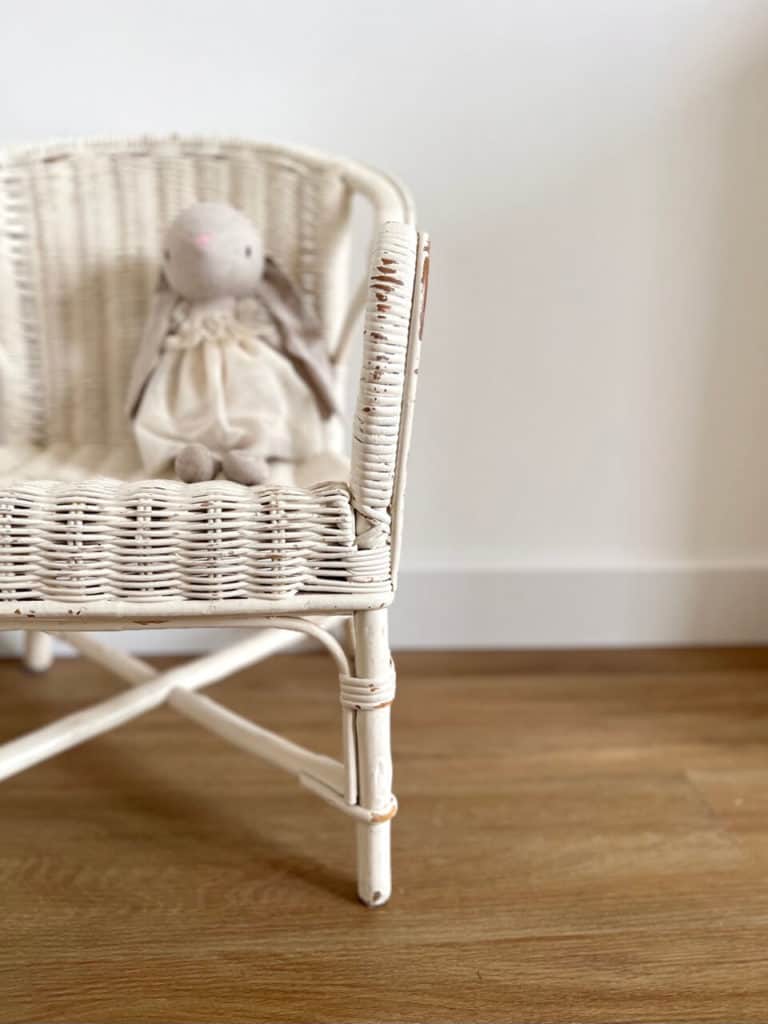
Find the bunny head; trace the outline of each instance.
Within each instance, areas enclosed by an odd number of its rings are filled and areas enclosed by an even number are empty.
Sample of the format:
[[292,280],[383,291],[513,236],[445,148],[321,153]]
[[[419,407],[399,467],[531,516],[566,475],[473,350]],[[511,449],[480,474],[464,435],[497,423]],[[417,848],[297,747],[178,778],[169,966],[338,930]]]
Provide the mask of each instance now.
[[166,233],[163,248],[163,272],[168,285],[178,296],[192,302],[196,302],[228,297],[243,298],[254,293],[262,277],[265,261],[262,240],[257,228],[243,213],[224,203],[204,202],[191,206],[180,213],[170,225]]

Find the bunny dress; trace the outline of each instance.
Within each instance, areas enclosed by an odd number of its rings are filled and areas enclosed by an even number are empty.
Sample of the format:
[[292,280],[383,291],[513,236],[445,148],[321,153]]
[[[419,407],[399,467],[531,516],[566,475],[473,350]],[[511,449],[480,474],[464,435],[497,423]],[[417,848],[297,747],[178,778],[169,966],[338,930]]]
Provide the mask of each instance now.
[[269,460],[303,461],[324,449],[323,421],[310,387],[280,350],[278,330],[264,302],[257,298],[225,298],[195,302],[180,299],[172,310],[155,371],[149,379],[134,420],[134,432],[144,465],[153,476],[163,473],[187,444],[199,443],[220,457],[231,450],[243,449]]

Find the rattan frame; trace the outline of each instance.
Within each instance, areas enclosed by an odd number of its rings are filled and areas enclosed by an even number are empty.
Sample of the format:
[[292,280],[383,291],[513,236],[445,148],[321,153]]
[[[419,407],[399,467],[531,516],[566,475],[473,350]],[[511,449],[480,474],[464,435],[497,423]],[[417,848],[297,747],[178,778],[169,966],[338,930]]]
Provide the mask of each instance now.
[[[24,629],[27,666],[41,672],[51,665],[53,636],[58,634],[85,656],[110,668],[130,686],[127,692],[0,746],[1,780],[165,703],[229,741],[294,774],[302,784],[351,817],[356,823],[358,895],[370,907],[385,903],[391,893],[390,824],[398,806],[392,792],[389,716],[396,685],[386,623],[396,587],[407,461],[418,367],[429,258],[429,241],[413,227],[412,203],[398,182],[363,165],[296,148],[228,140],[172,137],[54,143],[0,154],[0,336],[6,368],[20,361],[30,372],[4,381],[4,434],[33,444],[57,439],[54,424],[62,406],[56,397],[41,411],[28,375],[44,377],[48,327],[56,324],[55,287],[74,248],[82,253],[98,234],[103,247],[110,216],[136,237],[141,195],[126,195],[126,167],[167,185],[191,167],[207,184],[199,199],[215,194],[217,182],[266,181],[260,200],[269,221],[275,212],[272,242],[294,266],[310,301],[315,301],[337,362],[346,357],[359,313],[364,305],[363,357],[353,426],[350,480],[303,489],[197,485],[195,509],[205,506],[208,555],[214,565],[221,563],[220,535],[226,537],[226,572],[201,573],[195,557],[180,559],[188,519],[192,537],[202,531],[190,508],[189,486],[173,482],[89,480],[70,485],[41,481],[12,483],[0,496],[0,629]],[[343,754],[339,760],[317,755],[228,711],[197,691],[284,648],[298,633],[324,644],[339,671]],[[95,639],[88,631],[201,626],[243,627],[246,639],[164,673]],[[369,271],[348,303],[342,285],[351,199],[357,193],[372,205],[376,226]],[[151,557],[137,567],[136,510],[156,509],[158,491],[175,524]],[[76,207],[95,197],[104,206],[97,230],[90,212],[60,216],[52,198],[64,192]],[[102,417],[106,434],[122,429],[115,409],[120,381],[109,378]],[[211,509],[229,501],[217,523],[266,523],[261,532],[210,530]],[[285,536],[301,538],[317,564],[297,566],[296,547],[286,546]],[[265,530],[273,569],[247,562],[262,551]],[[155,233],[168,209],[156,202]],[[301,519],[286,520],[285,509],[301,508]],[[345,622],[347,640],[343,645],[333,634]],[[60,240],[51,250],[40,243],[43,236]],[[195,571],[193,589],[184,573],[188,563]],[[88,334],[88,306],[78,322]],[[128,535],[134,546],[127,554],[120,546]],[[275,192],[289,173],[290,189]],[[75,281],[81,266],[66,269]],[[294,212],[294,192],[304,206]],[[120,217],[110,207],[118,196]]]

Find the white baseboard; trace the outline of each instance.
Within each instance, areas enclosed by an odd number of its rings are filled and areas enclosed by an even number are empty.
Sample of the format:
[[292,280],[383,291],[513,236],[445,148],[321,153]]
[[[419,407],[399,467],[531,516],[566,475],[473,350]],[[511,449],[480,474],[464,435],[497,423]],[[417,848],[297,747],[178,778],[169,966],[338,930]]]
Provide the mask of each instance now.
[[768,566],[723,565],[645,568],[519,569],[408,572],[402,579],[392,623],[394,645],[404,647],[536,648],[710,644],[755,644],[768,642]]
[[[768,566],[722,565],[614,569],[606,568],[566,569],[426,569],[403,572],[392,615],[392,641],[395,648],[533,648],[718,644],[756,644],[768,642]],[[200,629],[111,634],[111,641],[121,648],[143,654],[190,653],[213,649],[240,635],[238,631]],[[0,655],[19,651],[17,634],[0,636]]]

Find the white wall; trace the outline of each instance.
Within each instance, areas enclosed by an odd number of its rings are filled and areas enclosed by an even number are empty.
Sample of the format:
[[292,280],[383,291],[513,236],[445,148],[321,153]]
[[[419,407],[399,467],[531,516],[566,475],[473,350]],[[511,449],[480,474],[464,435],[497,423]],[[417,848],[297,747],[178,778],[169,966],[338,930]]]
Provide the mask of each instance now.
[[[763,0],[509,0],[505,2],[390,0],[159,2],[25,2],[3,4],[0,38],[0,143],[58,135],[198,129],[302,142],[388,167],[410,183],[434,243],[433,285],[412,468],[402,601],[394,635],[404,643],[576,643],[767,639],[768,611],[764,614],[768,558],[768,401],[768,7]],[[450,611],[424,618],[425,595],[445,595]],[[482,603],[493,592],[492,616],[483,622]]]

